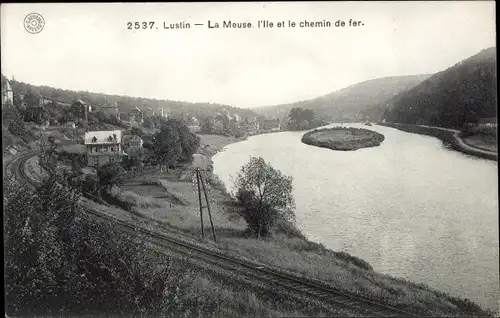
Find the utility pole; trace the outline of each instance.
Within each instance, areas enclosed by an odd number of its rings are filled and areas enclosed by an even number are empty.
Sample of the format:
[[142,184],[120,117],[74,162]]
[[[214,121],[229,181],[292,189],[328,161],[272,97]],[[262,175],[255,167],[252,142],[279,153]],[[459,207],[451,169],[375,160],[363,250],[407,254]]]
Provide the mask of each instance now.
[[209,217],[211,225],[213,235],[214,239],[214,242],[216,242],[216,237],[213,223],[211,213],[209,201],[208,196],[205,185],[205,183],[200,173],[200,178],[204,193],[207,206],[208,214],[209,212]]
[[204,238],[204,234],[203,217],[203,209],[201,193],[200,184],[200,177],[199,168],[196,169],[197,184],[199,201],[200,216],[201,228],[202,238]]
[[39,165],[39,173],[41,176],[42,172],[42,165],[44,158],[44,146],[43,133],[44,132],[40,131],[40,138],[39,136],[40,148]]
[[[200,210],[200,217],[201,225],[202,237],[204,237],[203,220],[203,208],[206,207],[208,211],[209,215],[210,223],[215,243],[216,241],[216,236],[214,227],[212,219],[210,205],[206,188],[201,172],[199,168],[195,168],[197,178],[198,194]],[[206,206],[203,206],[202,201],[200,185],[200,182],[203,189],[205,199],[206,203]]]

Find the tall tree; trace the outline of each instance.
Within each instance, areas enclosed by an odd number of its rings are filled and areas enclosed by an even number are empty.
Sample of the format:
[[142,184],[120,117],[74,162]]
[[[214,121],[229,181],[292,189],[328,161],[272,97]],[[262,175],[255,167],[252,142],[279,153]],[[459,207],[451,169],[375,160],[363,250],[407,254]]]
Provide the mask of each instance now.
[[241,207],[239,213],[246,221],[250,230],[259,238],[262,236],[267,236],[274,225],[280,220],[289,222],[294,220],[294,216],[293,209],[295,205],[292,193],[292,177],[282,174],[279,170],[275,169],[261,157],[251,157],[249,162],[243,166],[237,176],[235,184],[236,194],[236,198]]

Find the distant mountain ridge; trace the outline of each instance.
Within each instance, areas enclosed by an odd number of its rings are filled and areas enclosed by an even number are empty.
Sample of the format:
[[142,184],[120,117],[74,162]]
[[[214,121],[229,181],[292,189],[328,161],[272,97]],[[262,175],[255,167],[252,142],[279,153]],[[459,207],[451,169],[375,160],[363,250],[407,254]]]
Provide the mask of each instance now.
[[392,98],[386,103],[388,107],[381,107],[382,115],[387,121],[410,124],[420,124],[460,129],[464,123],[480,118],[497,117],[496,60],[496,47],[491,47],[459,62],[445,70],[430,77],[418,85]]
[[384,102],[398,94],[415,86],[431,76],[433,74],[423,74],[421,75],[397,76],[380,78],[364,81],[344,88],[323,96],[308,100],[292,103],[272,106],[258,107],[253,109],[257,112],[269,116],[275,117],[276,116],[281,117],[285,115],[293,108],[299,107],[312,109],[317,116],[332,121],[338,121],[361,120],[366,116],[370,116],[370,110],[371,108]]

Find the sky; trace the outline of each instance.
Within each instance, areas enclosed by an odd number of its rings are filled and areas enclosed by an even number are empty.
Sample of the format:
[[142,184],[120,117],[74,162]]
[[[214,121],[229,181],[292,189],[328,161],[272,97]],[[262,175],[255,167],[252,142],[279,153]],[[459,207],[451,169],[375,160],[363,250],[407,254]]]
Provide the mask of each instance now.
[[[311,2],[177,3],[67,3],[1,4],[1,69],[4,76],[35,85],[45,85],[65,89],[192,102],[209,102],[247,108],[288,103],[318,97],[359,82],[380,77],[434,73],[441,71],[482,50],[495,45],[495,3],[491,1],[455,1],[402,2]],[[29,34],[24,27],[24,17],[33,12],[43,15],[45,26],[38,34]],[[155,21],[152,29],[127,30],[127,22]],[[300,22],[325,21],[332,22],[333,27],[315,28],[300,27]],[[222,28],[223,21],[252,23],[254,27],[240,29]],[[164,24],[190,22],[190,29],[164,29]],[[259,19],[274,22],[274,28],[258,28]],[[361,26],[349,26],[349,19],[363,22]],[[334,27],[336,20],[345,21],[346,27]],[[213,27],[217,22],[221,28],[208,28],[209,19]],[[286,26],[278,28],[276,23],[284,20]],[[296,22],[296,27],[288,27],[288,21]]]

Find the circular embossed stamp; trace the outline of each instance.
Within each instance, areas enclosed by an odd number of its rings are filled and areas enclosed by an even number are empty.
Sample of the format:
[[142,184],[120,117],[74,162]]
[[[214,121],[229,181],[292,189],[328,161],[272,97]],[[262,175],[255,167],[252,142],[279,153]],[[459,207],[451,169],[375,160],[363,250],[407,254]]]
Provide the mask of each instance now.
[[43,18],[40,14],[36,13],[30,13],[25,17],[24,22],[24,26],[27,31],[32,34],[36,34],[42,31],[45,25],[45,22]]

